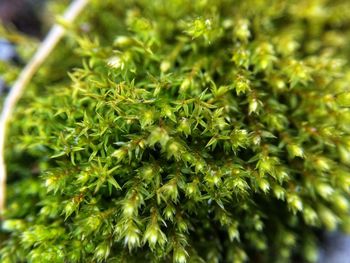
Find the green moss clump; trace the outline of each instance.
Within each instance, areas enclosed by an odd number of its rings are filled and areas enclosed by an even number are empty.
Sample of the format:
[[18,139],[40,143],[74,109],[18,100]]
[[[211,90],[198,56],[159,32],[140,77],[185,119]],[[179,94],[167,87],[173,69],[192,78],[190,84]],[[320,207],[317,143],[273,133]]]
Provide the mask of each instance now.
[[[11,178],[7,219],[2,227],[6,233],[1,252],[2,262],[232,262],[289,262],[293,260],[312,262],[317,260],[317,229],[349,230],[350,140],[349,82],[350,78],[349,57],[350,18],[348,1],[289,1],[227,0],[205,1],[166,0],[96,1],[92,2],[78,26],[37,76],[18,110],[17,120],[13,125],[8,151]],[[64,76],[69,71],[70,81]]]

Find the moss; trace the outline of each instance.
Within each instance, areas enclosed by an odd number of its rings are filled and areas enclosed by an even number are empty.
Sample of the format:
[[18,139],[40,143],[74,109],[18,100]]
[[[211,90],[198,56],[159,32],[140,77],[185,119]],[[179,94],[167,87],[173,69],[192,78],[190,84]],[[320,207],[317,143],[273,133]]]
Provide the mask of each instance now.
[[317,258],[317,230],[349,229],[350,141],[350,114],[348,106],[350,72],[347,60],[350,16],[346,11],[350,6],[346,1],[205,1],[163,0],[97,1],[92,2],[81,21],[36,77],[19,107],[8,144],[8,160],[11,174],[7,215],[3,227],[6,238],[2,245],[2,262],[246,262],[289,262],[296,258],[300,261],[314,262]]

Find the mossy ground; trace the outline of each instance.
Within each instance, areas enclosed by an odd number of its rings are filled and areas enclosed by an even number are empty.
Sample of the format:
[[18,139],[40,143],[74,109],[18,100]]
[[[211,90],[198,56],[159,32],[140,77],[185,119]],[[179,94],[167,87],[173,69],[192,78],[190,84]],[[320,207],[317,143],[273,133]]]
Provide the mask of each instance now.
[[[70,33],[34,79],[17,110],[8,141],[9,185],[7,218],[3,226],[4,239],[1,252],[2,262],[245,262],[289,262],[293,260],[313,262],[317,259],[317,229],[349,229],[350,143],[349,79],[348,49],[350,15],[346,12],[350,7],[349,1],[232,1],[228,0],[212,1],[156,0],[116,1],[93,1],[78,24],[70,26]],[[14,79],[17,68],[5,75],[9,81]]]

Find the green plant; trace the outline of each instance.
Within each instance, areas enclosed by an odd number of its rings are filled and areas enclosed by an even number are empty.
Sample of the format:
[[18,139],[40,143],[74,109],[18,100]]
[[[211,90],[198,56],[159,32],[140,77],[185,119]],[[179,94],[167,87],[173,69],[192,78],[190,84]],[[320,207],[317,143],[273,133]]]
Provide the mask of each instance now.
[[[314,231],[324,228],[331,230],[338,228],[349,231],[350,141],[349,81],[348,48],[350,15],[346,11],[350,6],[347,1],[289,1],[171,0],[97,1],[91,3],[82,20],[85,24],[73,27],[71,36],[56,51],[34,80],[18,110],[8,143],[9,174],[12,180],[9,184],[9,203],[3,229],[2,262],[245,262],[288,262],[295,259],[312,262],[317,259],[317,239]],[[68,70],[70,79],[64,77]]]

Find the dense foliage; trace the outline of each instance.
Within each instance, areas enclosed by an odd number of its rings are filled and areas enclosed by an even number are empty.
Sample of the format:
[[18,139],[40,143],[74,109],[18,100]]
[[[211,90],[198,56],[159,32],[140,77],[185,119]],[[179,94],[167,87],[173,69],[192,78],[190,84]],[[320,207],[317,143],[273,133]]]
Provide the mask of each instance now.
[[[317,258],[316,229],[341,229],[350,231],[348,195],[350,188],[350,95],[349,90],[350,72],[347,57],[350,53],[347,44],[350,39],[350,5],[349,1],[209,0],[186,1],[182,0],[94,0],[77,25],[67,25],[71,32],[33,81],[17,112],[8,143],[9,185],[7,219],[3,225],[1,262],[246,262],[288,262],[292,260],[314,262]],[[10,81],[13,75],[8,70],[7,77]]]

